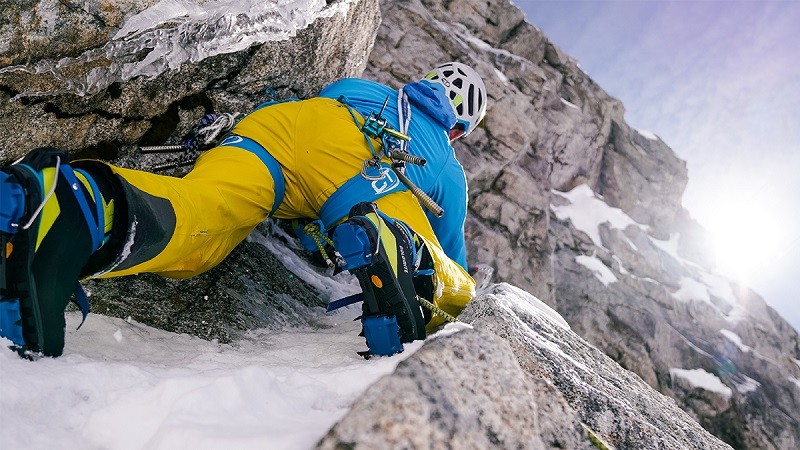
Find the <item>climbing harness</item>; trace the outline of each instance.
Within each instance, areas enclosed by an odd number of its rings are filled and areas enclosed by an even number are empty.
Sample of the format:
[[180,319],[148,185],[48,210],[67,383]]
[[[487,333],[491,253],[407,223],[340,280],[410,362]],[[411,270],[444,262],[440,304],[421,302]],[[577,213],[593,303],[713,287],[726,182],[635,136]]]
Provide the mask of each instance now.
[[[372,156],[364,160],[360,176],[368,181],[376,181],[387,177],[387,171],[381,170],[384,166],[381,162],[384,157],[390,159],[392,163],[389,167],[401,183],[417,197],[421,204],[438,217],[444,216],[444,210],[429,196],[412,182],[405,174],[405,163],[423,166],[428,162],[423,158],[408,153],[408,144],[411,139],[406,133],[411,119],[411,112],[407,97],[401,89],[398,95],[398,104],[399,108],[398,117],[402,131],[394,130],[382,115],[390,98],[387,97],[378,113],[371,112],[361,125],[355,112],[344,96],[340,96],[338,101],[346,106],[356,124],[364,136],[370,149]],[[376,151],[372,139],[381,140],[381,151]],[[377,169],[370,173],[370,168]]]
[[222,134],[231,130],[241,115],[240,113],[223,113],[217,114],[211,113],[203,116],[198,123],[179,145],[143,146],[139,150],[144,154],[167,153],[182,153],[176,157],[164,163],[155,165],[150,169],[156,172],[169,170],[193,164],[202,152],[213,147]]

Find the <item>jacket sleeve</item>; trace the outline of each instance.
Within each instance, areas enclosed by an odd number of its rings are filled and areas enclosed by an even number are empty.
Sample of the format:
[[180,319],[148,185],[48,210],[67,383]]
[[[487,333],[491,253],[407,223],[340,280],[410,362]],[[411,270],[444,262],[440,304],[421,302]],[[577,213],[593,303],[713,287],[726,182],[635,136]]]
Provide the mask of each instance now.
[[468,194],[466,177],[463,168],[453,155],[443,167],[433,186],[428,194],[444,209],[445,213],[440,219],[430,212],[426,211],[430,224],[446,255],[455,261],[466,270],[468,270],[464,231],[464,227],[467,211]]

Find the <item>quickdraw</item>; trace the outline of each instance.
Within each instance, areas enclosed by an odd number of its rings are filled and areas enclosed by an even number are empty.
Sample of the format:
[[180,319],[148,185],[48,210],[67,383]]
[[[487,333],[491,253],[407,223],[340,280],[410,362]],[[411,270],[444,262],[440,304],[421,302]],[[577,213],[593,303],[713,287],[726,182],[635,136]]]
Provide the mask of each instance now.
[[144,154],[167,153],[174,153],[183,152],[178,157],[164,163],[155,165],[150,169],[155,172],[169,170],[193,164],[202,152],[211,148],[222,134],[232,129],[241,114],[237,113],[228,113],[214,114],[205,114],[198,123],[179,145],[145,146],[140,147],[140,151]]

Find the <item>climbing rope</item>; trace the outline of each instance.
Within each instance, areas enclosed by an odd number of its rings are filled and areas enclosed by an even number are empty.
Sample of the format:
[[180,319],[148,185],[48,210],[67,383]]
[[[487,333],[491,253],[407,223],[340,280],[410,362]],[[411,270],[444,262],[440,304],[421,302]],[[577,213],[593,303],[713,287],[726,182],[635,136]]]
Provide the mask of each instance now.
[[196,130],[196,136],[203,138],[203,145],[209,145],[215,141],[221,132],[231,130],[236,123],[240,113],[222,113],[211,119],[206,119],[212,122],[206,126],[202,126]]
[[433,313],[445,319],[447,322],[454,323],[459,322],[456,318],[443,310],[428,300],[418,296],[417,297],[418,302],[423,306],[427,308]]
[[[333,247],[335,242],[322,232],[318,223],[312,221],[303,228],[304,233],[312,238],[316,244],[322,257],[323,257],[328,267],[334,268],[336,265],[330,258],[326,252],[324,242]],[[335,249],[334,250],[337,261],[342,258]]]

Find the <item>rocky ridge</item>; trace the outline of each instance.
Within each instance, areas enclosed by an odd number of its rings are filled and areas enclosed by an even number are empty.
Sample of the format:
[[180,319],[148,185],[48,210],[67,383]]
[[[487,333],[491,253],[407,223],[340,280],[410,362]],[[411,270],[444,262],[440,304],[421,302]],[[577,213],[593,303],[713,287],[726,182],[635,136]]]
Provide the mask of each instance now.
[[[687,178],[685,166],[662,140],[632,129],[623,121],[624,106],[609,96],[507,1],[381,1],[357,0],[289,2],[287,11],[317,19],[302,25],[289,18],[241,50],[184,58],[169,52],[187,45],[163,46],[184,30],[193,30],[195,49],[214,41],[191,21],[191,10],[161,22],[147,15],[155,1],[70,3],[45,0],[3,4],[0,49],[0,124],[13,132],[0,135],[0,160],[9,161],[36,145],[55,145],[81,156],[98,157],[123,165],[147,168],[152,162],[139,157],[135,144],[176,143],[206,111],[247,111],[264,99],[263,88],[274,87],[280,96],[310,97],[331,80],[360,74],[396,86],[423,74],[439,61],[458,60],[472,64],[486,80],[491,102],[485,124],[456,149],[470,181],[470,215],[467,226],[472,260],[494,264],[498,279],[520,286],[559,311],[575,332],[657,390],[671,397],[708,430],[737,448],[794,448],[800,443],[800,353],[797,333],[753,292],[715,276],[702,231],[679,203]],[[495,360],[516,389],[531,389],[530,402],[513,402],[516,413],[502,416],[507,428],[500,431],[488,403],[484,416],[464,421],[442,416],[420,424],[467,433],[465,426],[482,423],[474,442],[527,442],[525,410],[542,416],[549,406],[561,412],[562,423],[537,423],[537,448],[585,446],[585,433],[575,425],[583,421],[604,440],[623,448],[693,446],[693,439],[711,448],[721,444],[698,431],[682,416],[669,423],[638,412],[625,421],[608,420],[620,413],[605,391],[595,396],[573,389],[596,381],[558,376],[559,358],[528,346],[545,325],[529,322],[519,328],[501,326],[509,320],[500,313],[469,316],[476,303],[460,319],[474,323],[474,330],[431,341],[394,376],[406,380],[423,367],[440,378],[464,365],[437,366],[437,361],[452,360],[453,348],[486,348],[484,355],[499,353]],[[95,310],[213,339],[234,340],[238,331],[261,326],[314,325],[300,312],[320,307],[326,297],[294,276],[259,246],[246,241],[224,265],[186,283],[145,276],[91,283]],[[375,397],[367,394],[331,433],[343,442],[364,438],[373,425],[357,413],[373,410]],[[607,369],[608,377],[642,389],[651,404],[672,412],[668,403],[629,374]],[[609,363],[571,334],[549,333],[550,342],[587,352],[604,367]],[[123,54],[125,63],[144,71],[129,77],[106,49],[141,49]],[[610,220],[586,224],[580,208],[594,207]],[[446,397],[429,390],[415,401],[421,407]],[[447,395],[475,395],[458,389],[453,377]],[[278,227],[268,223],[260,232],[284,236]],[[487,396],[493,407],[507,412],[500,397]],[[670,440],[675,426],[694,430]],[[245,15],[238,20],[257,25],[262,19]],[[472,354],[463,357],[473,366],[483,360]],[[717,383],[697,383],[697,372]],[[227,31],[224,13],[217,24]]]
[[[800,350],[799,335],[754,292],[716,275],[706,233],[680,204],[688,177],[685,164],[658,136],[636,130],[624,123],[624,105],[610,96],[507,1],[383,1],[383,20],[366,75],[395,86],[442,60],[459,60],[472,64],[484,78],[491,102],[484,125],[455,148],[470,182],[469,253],[472,261],[493,264],[499,279],[522,287],[558,310],[578,334],[663,393],[673,397],[711,432],[737,448],[794,448],[800,443],[800,393],[798,389]],[[724,386],[712,390],[687,381],[686,373],[704,373]],[[588,224],[586,208],[604,218]]]
[[634,374],[625,370],[573,332],[559,316],[530,294],[501,282],[474,299],[459,317],[473,326],[457,332],[437,334],[410,358],[402,362],[393,374],[385,377],[368,389],[354,405],[349,413],[320,441],[319,448],[583,448],[682,448],[724,449],[729,447],[704,430],[671,399],[656,392]]

